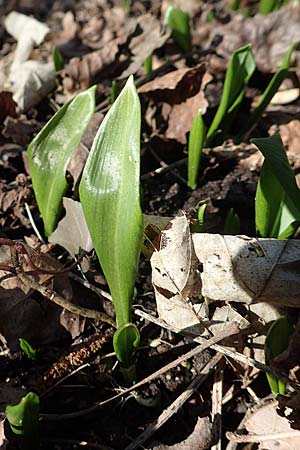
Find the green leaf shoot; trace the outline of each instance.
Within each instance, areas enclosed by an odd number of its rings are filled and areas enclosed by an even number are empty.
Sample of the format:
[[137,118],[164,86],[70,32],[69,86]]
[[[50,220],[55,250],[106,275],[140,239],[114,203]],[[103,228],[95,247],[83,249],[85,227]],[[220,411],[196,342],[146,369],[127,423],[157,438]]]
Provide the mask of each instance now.
[[39,397],[34,392],[30,392],[24,397],[23,397],[19,403],[15,405],[6,405],[6,417],[14,434],[21,436],[20,444],[22,449],[27,450],[37,450],[39,447],[38,418],[39,414]]
[[146,76],[150,75],[152,72],[152,63],[153,57],[152,52],[146,59],[144,62],[143,66],[144,72]]
[[200,206],[198,210],[198,227],[197,232],[204,232],[205,226],[205,213],[207,205],[208,204],[204,204]]
[[226,131],[230,125],[238,108],[243,100],[244,94],[244,88],[249,81],[256,67],[252,51],[251,45],[247,45],[240,48],[235,51],[232,56],[226,73],[221,101],[215,116],[207,134],[207,139],[210,140],[219,130]]
[[197,180],[204,142],[206,137],[206,130],[202,115],[200,111],[198,111],[193,120],[192,125],[190,132],[188,146],[188,185],[191,189],[195,189],[197,185]]
[[[79,191],[83,209],[92,240],[95,249],[112,295],[116,316],[118,328],[122,327],[130,322],[135,280],[138,267],[139,257],[143,233],[143,218],[140,205],[140,127],[141,121],[140,104],[132,76],[130,77],[125,86],[102,122],[93,143],[81,180]],[[127,361],[135,348],[127,348],[125,355],[121,353],[126,346],[115,349],[120,360]]]
[[21,350],[22,350],[29,359],[36,360],[36,350],[34,350],[32,346],[28,343],[28,341],[22,338],[19,338],[19,342]]
[[173,38],[176,43],[184,53],[191,51],[192,46],[189,20],[189,15],[183,11],[179,8],[169,5],[166,11],[165,18],[165,24],[172,30],[172,34]]
[[258,104],[252,113],[247,123],[245,129],[241,133],[241,135],[252,129],[257,122],[268,105],[278,90],[288,71],[290,64],[291,56],[297,44],[293,44],[289,49],[280,67],[274,75],[271,80],[264,92],[260,98]]
[[235,213],[233,208],[230,208],[230,209],[226,217],[224,227],[224,234],[227,235],[236,235],[240,233],[240,221],[239,216]]
[[57,72],[63,69],[65,63],[62,55],[58,48],[55,45],[52,50],[52,58],[54,66],[55,72]]
[[251,141],[256,145],[266,158],[263,166],[258,184],[255,203],[256,215],[256,227],[260,236],[265,237],[276,237],[282,239],[290,237],[299,225],[300,221],[300,192],[297,186],[294,174],[289,164],[286,153],[279,135],[275,133],[272,137],[255,139]]
[[[280,317],[274,322],[270,328],[266,337],[264,349],[265,351],[265,358],[266,364],[270,365],[271,360],[279,355],[288,348],[289,342],[294,330],[292,325],[286,317]],[[286,385],[284,381],[279,379],[268,373],[267,374],[267,378],[271,389],[273,394],[276,395],[280,394],[284,395],[285,393]]]
[[28,148],[28,159],[30,172],[34,191],[37,202],[44,224],[45,233],[47,237],[53,232],[56,226],[62,206],[62,198],[68,187],[66,179],[66,171],[68,163],[71,157],[79,143],[86,128],[93,114],[95,107],[95,86],[78,95],[59,110],[50,120],[37,135],[30,144]]

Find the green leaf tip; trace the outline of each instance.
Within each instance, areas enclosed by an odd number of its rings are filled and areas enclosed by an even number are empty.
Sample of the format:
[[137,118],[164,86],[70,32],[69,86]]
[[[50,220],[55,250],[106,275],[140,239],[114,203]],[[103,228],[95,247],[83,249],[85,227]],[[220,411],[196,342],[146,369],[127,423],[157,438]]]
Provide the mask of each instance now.
[[141,119],[140,104],[132,75],[127,81],[122,91],[110,109],[100,126],[92,146],[81,180],[79,191],[84,213],[95,249],[111,292],[116,313],[118,327],[130,322],[130,313],[142,239],[143,229],[143,219],[140,204],[140,131]]
[[95,93],[96,85],[79,94],[63,106],[50,120],[37,135],[29,145],[28,150],[28,159],[31,178],[36,199],[44,224],[45,233],[47,237],[53,232],[56,226],[62,206],[62,198],[67,189],[66,172],[67,166],[70,159],[78,145],[87,126],[94,112],[95,106]]

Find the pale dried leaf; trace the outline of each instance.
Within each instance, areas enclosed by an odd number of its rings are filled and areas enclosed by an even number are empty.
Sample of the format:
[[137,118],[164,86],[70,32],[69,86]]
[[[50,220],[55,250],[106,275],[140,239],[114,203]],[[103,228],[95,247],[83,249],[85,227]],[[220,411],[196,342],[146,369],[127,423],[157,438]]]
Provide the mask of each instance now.
[[82,208],[81,203],[65,197],[63,199],[63,205],[66,211],[66,215],[59,223],[56,229],[49,238],[49,242],[60,245],[68,251],[73,258],[79,253],[80,249],[84,250],[88,252],[92,250],[93,246],[88,228],[85,219]]
[[201,312],[202,304],[194,306],[198,311],[196,312],[189,298],[194,296],[196,289],[196,296],[200,292],[198,271],[196,271],[195,258],[188,222],[184,215],[172,221],[172,227],[162,233],[161,250],[153,253],[151,260],[152,272],[152,281],[156,295],[158,313],[161,319],[182,329],[194,326],[199,324],[199,319],[197,313]]
[[261,441],[259,449],[264,450],[298,450],[300,447],[300,434],[298,430],[293,430],[287,418],[278,414],[276,410],[278,404],[276,401],[263,406],[252,413],[245,423],[245,427],[249,433],[262,436],[288,432],[296,432],[294,437],[265,440]]
[[299,88],[293,88],[291,89],[281,90],[275,93],[270,103],[274,105],[285,105],[293,102],[299,98],[300,92]]
[[211,423],[209,417],[199,417],[192,433],[186,439],[179,443],[174,444],[171,446],[166,445],[157,443],[154,442],[145,448],[149,450],[205,450],[211,448],[212,434],[211,427]]

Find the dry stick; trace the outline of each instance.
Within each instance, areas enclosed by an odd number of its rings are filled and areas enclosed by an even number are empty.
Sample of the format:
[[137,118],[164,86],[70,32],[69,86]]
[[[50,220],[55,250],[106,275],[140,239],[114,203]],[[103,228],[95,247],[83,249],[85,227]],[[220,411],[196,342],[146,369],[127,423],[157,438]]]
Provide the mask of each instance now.
[[216,442],[211,448],[211,450],[221,450],[222,428],[222,408],[223,386],[223,369],[219,363],[217,369],[215,373],[212,396],[212,430],[213,442]]
[[143,433],[133,442],[127,446],[124,450],[134,450],[139,447],[146,441],[180,409],[183,405],[193,394],[197,390],[214,368],[221,360],[224,357],[221,353],[216,354],[202,370],[200,374],[192,381],[186,389],[172,404],[168,406],[158,418],[147,427]]
[[262,435],[251,434],[245,435],[239,435],[232,432],[227,432],[226,435],[227,439],[231,441],[240,442],[238,443],[253,442],[260,442],[274,440],[284,440],[284,439],[300,437],[300,430],[293,430],[289,431],[280,433],[273,433]]
[[[300,389],[300,384],[291,380],[289,377],[277,370],[250,357],[248,357],[236,351],[231,350],[230,348],[224,347],[218,344],[212,344],[211,348],[233,359],[242,364],[248,365],[250,366],[271,374],[276,377],[284,380],[289,385],[299,392]],[[190,332],[171,326],[164,321],[153,316],[141,310],[133,310],[139,316],[159,326],[167,329],[173,332],[182,334],[188,336],[193,337],[195,342],[200,343],[205,342],[205,338],[197,336]]]
[[187,360],[197,355],[218,342],[227,338],[237,333],[238,331],[236,324],[232,323],[232,326],[226,330],[221,332],[209,339],[203,339],[203,341],[200,345],[171,362],[144,379],[122,392],[104,401],[97,403],[91,407],[83,410],[65,414],[45,414],[41,415],[46,419],[55,421],[72,419],[80,417],[93,412],[99,408],[110,403],[115,400],[133,391],[147,383],[148,383]]
[[102,312],[85,308],[74,304],[64,298],[57,293],[50,289],[44,286],[39,284],[30,277],[23,272],[19,272],[17,275],[20,281],[24,284],[41,293],[45,297],[56,304],[72,313],[88,318],[103,321],[115,327],[117,327],[113,319],[106,314]]

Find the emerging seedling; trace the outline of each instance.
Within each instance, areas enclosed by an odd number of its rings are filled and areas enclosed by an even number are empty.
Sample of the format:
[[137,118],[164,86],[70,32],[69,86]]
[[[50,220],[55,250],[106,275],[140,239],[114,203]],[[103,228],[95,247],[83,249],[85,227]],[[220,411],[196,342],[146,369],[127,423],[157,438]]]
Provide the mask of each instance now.
[[55,71],[57,72],[63,69],[65,63],[62,55],[58,48],[55,45],[52,50],[52,57]]
[[182,51],[186,53],[191,51],[192,46],[191,41],[191,37],[189,20],[189,15],[183,11],[179,8],[169,5],[166,11],[165,18],[165,23],[172,31],[172,35],[175,42],[180,47]]
[[188,186],[192,189],[196,189],[200,162],[201,161],[202,151],[206,136],[206,128],[202,116],[201,111],[198,111],[193,121],[189,137],[188,148]]
[[30,392],[24,397],[23,397],[19,403],[15,405],[7,405],[5,413],[13,433],[20,436],[20,446],[22,450],[37,450],[39,447],[38,418],[39,412],[39,398],[34,392]]
[[32,360],[36,360],[36,350],[34,350],[32,346],[26,340],[22,338],[19,338],[19,341],[20,347],[27,357]]
[[259,149],[265,157],[259,180],[257,187],[255,203],[255,217],[257,232],[260,237],[270,237],[284,239],[291,237],[300,225],[300,192],[292,169],[289,164],[285,150],[279,135],[276,134],[267,138],[253,139],[252,141]]
[[121,93],[114,103],[100,126],[94,141],[83,173],[79,191],[84,213],[94,246],[112,295],[116,316],[118,328],[114,336],[114,349],[119,360],[125,367],[130,367],[134,363],[133,354],[139,343],[139,331],[131,322],[131,307],[133,296],[143,232],[143,218],[140,205],[140,128],[141,121],[139,100],[132,77],[130,77]]
[[240,221],[239,216],[235,213],[233,208],[231,208],[228,213],[225,220],[224,229],[224,234],[227,235],[236,235],[240,233]]
[[79,94],[73,99],[61,108],[50,120],[37,135],[30,144],[28,148],[28,158],[30,173],[37,203],[44,223],[45,234],[48,236],[53,232],[56,227],[59,216],[62,206],[62,198],[67,190],[66,171],[69,160],[80,142],[82,136],[94,112],[95,106],[95,87],[93,87]]
[[[281,317],[274,322],[268,332],[265,342],[265,356],[266,364],[270,365],[271,360],[279,355],[288,348],[289,342],[294,329],[290,322],[285,317]],[[286,391],[286,384],[283,380],[279,379],[268,373],[267,372],[267,377],[272,393],[276,396],[279,394],[284,395]]]

